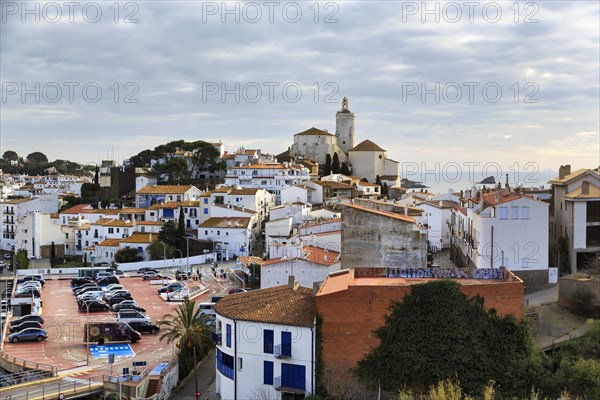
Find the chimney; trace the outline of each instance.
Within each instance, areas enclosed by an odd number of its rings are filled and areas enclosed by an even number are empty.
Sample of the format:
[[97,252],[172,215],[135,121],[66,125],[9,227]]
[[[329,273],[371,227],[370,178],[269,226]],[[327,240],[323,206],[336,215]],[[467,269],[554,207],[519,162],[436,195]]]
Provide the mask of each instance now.
[[292,275],[291,274],[288,278],[288,287],[292,289],[294,288],[295,281],[295,277]]
[[506,174],[505,187],[505,188],[509,188],[509,174]]
[[317,296],[316,295],[320,288],[320,283],[318,282],[313,282],[312,293],[313,296]]
[[563,179],[566,176],[571,174],[571,165],[566,165],[562,166],[562,164],[559,169],[559,179]]
[[581,193],[584,195],[589,195],[589,185],[590,185],[589,181],[583,181],[582,184],[581,189]]

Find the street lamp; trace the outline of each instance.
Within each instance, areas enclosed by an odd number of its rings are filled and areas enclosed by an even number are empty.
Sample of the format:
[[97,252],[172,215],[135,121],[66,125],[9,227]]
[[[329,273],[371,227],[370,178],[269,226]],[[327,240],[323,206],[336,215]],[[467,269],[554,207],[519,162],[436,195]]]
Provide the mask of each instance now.
[[186,240],[186,248],[187,266],[187,271],[190,276],[192,272],[191,269],[189,259],[189,241],[190,237],[186,234],[185,238]]
[[86,304],[87,312],[87,320],[86,325],[87,329],[87,336],[86,345],[87,349],[86,356],[86,365],[89,366],[89,360],[90,348],[89,344],[90,340],[90,335],[89,316],[89,308],[91,304],[91,300],[84,304]]
[[163,241],[159,240],[158,240],[163,246],[163,252],[164,266],[165,270],[167,268],[166,257],[166,245]]
[[[180,253],[180,259],[184,257],[183,256],[182,251],[178,249],[174,249],[174,252],[177,251]],[[175,253],[173,253],[173,269],[175,269]]]

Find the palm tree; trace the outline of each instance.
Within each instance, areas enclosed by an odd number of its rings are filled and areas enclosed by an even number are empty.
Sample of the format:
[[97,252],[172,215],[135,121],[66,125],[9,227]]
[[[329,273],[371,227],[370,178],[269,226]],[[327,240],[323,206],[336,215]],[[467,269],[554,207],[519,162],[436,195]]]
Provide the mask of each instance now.
[[190,353],[193,353],[193,366],[195,369],[197,353],[201,358],[209,352],[213,344],[211,334],[207,323],[209,318],[204,314],[200,314],[200,309],[196,307],[196,302],[185,299],[183,303],[179,305],[175,314],[166,315],[163,320],[158,321],[158,325],[165,330],[158,340],[162,341],[166,338],[166,342],[170,344],[174,342],[179,349],[178,353],[180,368],[182,372],[181,376],[185,378],[192,368],[190,365]]

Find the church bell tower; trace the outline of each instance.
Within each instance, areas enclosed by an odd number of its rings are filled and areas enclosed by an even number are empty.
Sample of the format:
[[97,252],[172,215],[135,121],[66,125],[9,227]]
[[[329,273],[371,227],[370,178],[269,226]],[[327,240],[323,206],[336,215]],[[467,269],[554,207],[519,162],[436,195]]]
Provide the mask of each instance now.
[[355,129],[354,125],[355,119],[355,115],[349,110],[347,97],[342,98],[342,109],[336,113],[336,134],[338,146],[348,155],[348,151],[355,146]]

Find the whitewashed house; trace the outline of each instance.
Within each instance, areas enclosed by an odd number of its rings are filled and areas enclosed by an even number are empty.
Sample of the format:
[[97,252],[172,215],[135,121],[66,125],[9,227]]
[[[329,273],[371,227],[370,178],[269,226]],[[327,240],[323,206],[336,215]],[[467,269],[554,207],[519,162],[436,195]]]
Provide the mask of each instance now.
[[261,267],[261,289],[282,285],[286,283],[291,275],[302,286],[309,287],[313,287],[315,283],[321,284],[325,279],[329,273],[340,270],[341,266],[340,253],[323,248],[311,246],[306,246],[301,248],[301,252],[298,257],[290,257],[286,256],[270,259],[264,262]]
[[445,200],[428,200],[416,204],[423,210],[423,222],[427,227],[428,240],[430,248],[436,251],[450,247],[451,240],[450,223],[453,209],[461,205],[456,202]]
[[252,219],[248,217],[211,217],[199,226],[198,231],[198,239],[205,240],[211,240],[214,244],[214,248],[221,260],[227,260],[233,256],[240,257],[249,255],[255,238],[252,233]]
[[224,399],[272,399],[277,400],[301,398],[315,392],[315,343],[316,313],[314,296],[312,290],[293,283],[293,278],[291,284],[226,296],[215,305],[216,323],[213,339],[216,344],[216,391]]

